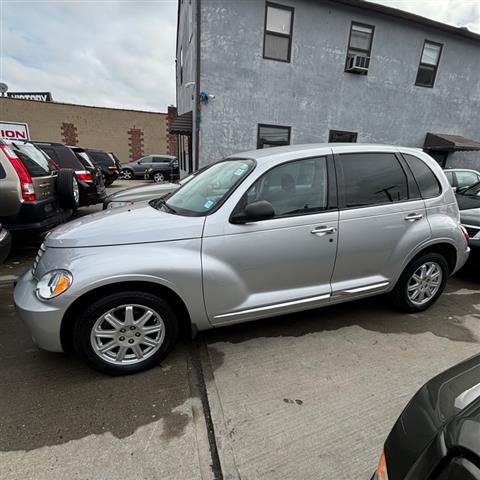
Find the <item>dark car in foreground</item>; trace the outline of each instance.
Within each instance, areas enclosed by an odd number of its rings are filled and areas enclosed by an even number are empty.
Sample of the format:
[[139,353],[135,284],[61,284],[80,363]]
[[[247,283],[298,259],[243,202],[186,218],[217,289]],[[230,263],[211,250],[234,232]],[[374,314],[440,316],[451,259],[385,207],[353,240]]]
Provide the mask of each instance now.
[[398,419],[386,440],[377,470],[371,480],[480,480],[480,355],[477,355],[443,372],[426,383],[412,398]]
[[9,231],[7,229],[3,228],[1,222],[0,225],[0,264],[4,262],[8,255],[9,255],[11,247],[11,235]]
[[117,163],[117,159],[111,154],[99,149],[86,148],[84,150],[88,155],[92,162],[99,167],[102,173],[104,180],[105,185],[109,186],[119,177],[120,173]]
[[472,186],[467,188],[459,188],[456,192],[456,199],[460,209],[461,221],[468,233],[469,237],[469,246],[480,248],[480,182],[479,182]]
[[54,142],[32,142],[43,151],[61,168],[72,169],[78,184],[79,194],[79,206],[85,206],[92,205],[103,202],[106,196],[104,182],[101,170],[91,162],[84,149],[77,147],[72,147]]

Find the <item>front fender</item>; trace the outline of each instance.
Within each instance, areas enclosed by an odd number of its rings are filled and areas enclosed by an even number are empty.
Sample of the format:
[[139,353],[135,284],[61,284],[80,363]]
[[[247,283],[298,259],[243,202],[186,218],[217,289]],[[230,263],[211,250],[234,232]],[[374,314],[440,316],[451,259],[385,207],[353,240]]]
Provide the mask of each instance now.
[[63,248],[48,248],[42,258],[37,270],[37,277],[48,271],[59,268],[69,270],[73,277],[73,283],[69,290],[57,298],[49,301],[66,310],[78,298],[100,287],[117,283],[137,281],[148,282],[166,287],[176,293],[184,302],[192,321],[200,329],[210,328],[206,313],[203,299],[200,248],[201,248],[201,239],[189,239],[177,241],[102,247],[91,247],[67,249]]

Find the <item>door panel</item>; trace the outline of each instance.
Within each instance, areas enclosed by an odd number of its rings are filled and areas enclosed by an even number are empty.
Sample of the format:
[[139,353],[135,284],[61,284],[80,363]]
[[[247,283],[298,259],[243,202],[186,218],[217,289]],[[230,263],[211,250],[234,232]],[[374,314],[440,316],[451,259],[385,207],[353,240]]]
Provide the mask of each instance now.
[[[333,295],[339,295],[361,293],[363,291],[351,292],[344,291],[377,285],[379,290],[386,289],[412,251],[416,249],[418,245],[430,238],[431,234],[423,199],[390,205],[385,205],[340,211],[337,261],[332,279],[332,287]],[[416,214],[418,219],[405,219],[412,214]]]
[[322,156],[286,162],[271,168],[250,185],[234,209],[235,214],[244,213],[246,205],[259,201],[271,203],[275,218],[241,224],[225,222],[222,235],[216,235],[216,218],[208,217],[206,221],[202,251],[204,278],[204,294],[207,311],[210,321],[215,324],[230,323],[314,307],[328,301],[331,293],[330,281],[334,266],[337,244],[338,212],[336,204],[335,186],[332,159]]
[[[226,234],[222,236],[204,237],[202,251],[204,278],[204,292],[207,311],[210,321],[214,324],[230,323],[313,307],[328,302],[331,290],[330,281],[335,261],[337,242],[336,232],[317,235],[310,232],[318,227],[330,227],[335,230],[338,226],[338,211],[297,217],[281,218],[241,225],[230,225]],[[205,225],[207,231],[209,217]]]

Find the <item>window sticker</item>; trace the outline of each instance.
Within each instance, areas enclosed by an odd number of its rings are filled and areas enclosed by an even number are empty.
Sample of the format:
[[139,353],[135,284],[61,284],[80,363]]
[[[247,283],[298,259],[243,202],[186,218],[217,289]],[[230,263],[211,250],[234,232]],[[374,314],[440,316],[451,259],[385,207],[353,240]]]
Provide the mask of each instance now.
[[207,209],[211,208],[211,207],[214,203],[214,201],[212,200],[207,200],[204,205],[204,208]]

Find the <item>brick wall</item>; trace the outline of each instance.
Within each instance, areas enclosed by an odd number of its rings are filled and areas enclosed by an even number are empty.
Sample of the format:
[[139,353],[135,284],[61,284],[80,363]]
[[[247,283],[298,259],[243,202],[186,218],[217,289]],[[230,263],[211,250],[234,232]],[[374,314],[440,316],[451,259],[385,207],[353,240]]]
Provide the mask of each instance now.
[[78,143],[78,137],[77,130],[76,126],[72,123],[63,122],[61,127],[61,131],[63,142],[68,145],[77,145]]
[[144,156],[144,132],[140,129],[133,127],[128,131],[129,143],[130,160],[134,161]]
[[177,108],[173,106],[169,106],[167,116],[167,154],[172,155],[178,156],[178,152],[177,135],[169,132],[169,128],[176,118],[177,116]]

